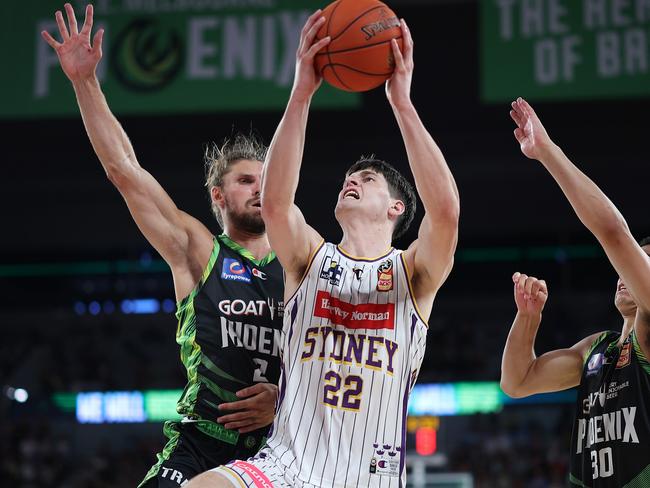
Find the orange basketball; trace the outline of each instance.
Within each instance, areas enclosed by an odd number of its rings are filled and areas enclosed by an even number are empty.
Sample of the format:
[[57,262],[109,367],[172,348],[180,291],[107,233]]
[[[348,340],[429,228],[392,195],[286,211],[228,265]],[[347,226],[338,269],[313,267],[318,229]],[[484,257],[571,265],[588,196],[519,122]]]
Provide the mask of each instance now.
[[400,49],[402,48],[402,36],[399,19],[392,10],[379,0],[337,0],[326,7],[321,14],[327,19],[317,33],[317,40],[331,35],[331,42],[315,55],[315,69],[330,84],[342,90],[356,92],[367,91],[380,85],[392,75],[395,63],[390,41],[397,38]]

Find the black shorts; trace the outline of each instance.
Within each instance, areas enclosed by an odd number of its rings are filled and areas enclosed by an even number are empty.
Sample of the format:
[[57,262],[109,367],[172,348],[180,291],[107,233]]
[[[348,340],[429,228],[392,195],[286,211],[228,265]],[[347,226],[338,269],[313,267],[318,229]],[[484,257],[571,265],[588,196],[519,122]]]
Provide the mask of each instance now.
[[157,454],[158,462],[151,468],[138,488],[177,488],[185,484],[192,478],[201,473],[226,463],[234,459],[247,459],[255,454],[264,443],[265,438],[258,435],[245,435],[235,444],[228,443],[202,432],[193,423],[165,422],[164,433],[169,439],[162,452]]

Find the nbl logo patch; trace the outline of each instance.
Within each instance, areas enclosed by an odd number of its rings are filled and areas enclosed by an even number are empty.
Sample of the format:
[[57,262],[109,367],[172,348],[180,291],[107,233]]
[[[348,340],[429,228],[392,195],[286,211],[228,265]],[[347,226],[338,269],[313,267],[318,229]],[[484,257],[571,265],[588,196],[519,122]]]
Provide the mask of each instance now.
[[247,283],[251,283],[251,273],[249,269],[236,259],[229,258],[225,258],[223,262],[221,278],[225,280],[236,281]]

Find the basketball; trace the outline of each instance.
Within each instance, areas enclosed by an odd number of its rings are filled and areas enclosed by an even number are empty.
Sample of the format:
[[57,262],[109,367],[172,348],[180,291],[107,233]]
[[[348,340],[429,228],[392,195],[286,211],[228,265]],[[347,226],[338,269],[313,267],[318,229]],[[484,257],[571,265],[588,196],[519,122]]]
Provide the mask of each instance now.
[[327,82],[335,87],[346,91],[359,92],[370,90],[384,83],[393,73],[395,62],[391,46],[391,39],[397,39],[400,49],[402,48],[402,35],[399,19],[391,9],[380,0],[337,0],[326,7],[322,13],[326,20],[317,33],[316,41],[330,35],[332,41],[315,55],[315,69]]

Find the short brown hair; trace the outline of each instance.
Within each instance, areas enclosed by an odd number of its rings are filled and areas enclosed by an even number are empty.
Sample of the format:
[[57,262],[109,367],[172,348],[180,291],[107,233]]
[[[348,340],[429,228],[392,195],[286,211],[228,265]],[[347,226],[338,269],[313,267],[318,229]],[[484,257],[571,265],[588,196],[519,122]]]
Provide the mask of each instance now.
[[219,208],[212,200],[211,193],[213,188],[222,186],[224,177],[229,171],[232,165],[241,160],[251,160],[263,162],[268,149],[257,135],[253,134],[245,135],[241,133],[237,133],[233,138],[225,139],[219,147],[216,143],[212,143],[207,146],[204,157],[206,174],[206,178],[205,185],[207,189],[213,212],[220,226],[223,228],[223,219]]

